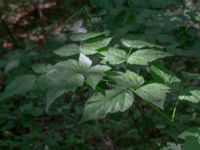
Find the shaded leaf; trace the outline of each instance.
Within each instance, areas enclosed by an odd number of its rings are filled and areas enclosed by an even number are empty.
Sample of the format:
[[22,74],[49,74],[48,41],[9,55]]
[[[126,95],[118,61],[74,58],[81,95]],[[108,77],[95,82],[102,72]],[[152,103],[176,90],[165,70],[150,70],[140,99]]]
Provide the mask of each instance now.
[[26,75],[22,75],[15,78],[11,83],[7,85],[3,93],[0,98],[1,100],[4,99],[17,95],[26,93],[26,92],[30,91],[35,83],[36,79],[37,79],[36,76],[28,74],[24,74]]
[[54,53],[60,56],[64,56],[65,57],[74,55],[79,54],[80,50],[79,46],[76,44],[71,44],[64,46],[54,51]]
[[54,101],[62,95],[68,90],[65,89],[51,89],[53,90],[49,90],[46,95],[47,100],[46,103],[46,111],[48,114],[48,111],[50,107],[54,102]]
[[183,71],[182,73],[185,78],[191,79],[200,80],[200,74],[198,73],[192,73]]
[[36,64],[32,66],[32,70],[36,73],[42,74],[47,72],[52,69],[53,66],[51,65],[40,64]]
[[17,67],[18,67],[18,66],[20,62],[20,60],[18,59],[14,60],[13,60],[9,62],[8,63],[5,68],[4,72],[6,73]]

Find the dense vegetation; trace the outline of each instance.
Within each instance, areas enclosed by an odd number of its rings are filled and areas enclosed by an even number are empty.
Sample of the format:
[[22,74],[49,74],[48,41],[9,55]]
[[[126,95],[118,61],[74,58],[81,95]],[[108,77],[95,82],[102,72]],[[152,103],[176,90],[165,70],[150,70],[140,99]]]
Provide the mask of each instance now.
[[0,150],[59,150],[78,149],[117,150],[200,150],[200,145],[200,26],[200,18],[199,1],[185,0],[62,0],[51,1],[46,0],[0,0],[1,15],[0,36],[0,121]]

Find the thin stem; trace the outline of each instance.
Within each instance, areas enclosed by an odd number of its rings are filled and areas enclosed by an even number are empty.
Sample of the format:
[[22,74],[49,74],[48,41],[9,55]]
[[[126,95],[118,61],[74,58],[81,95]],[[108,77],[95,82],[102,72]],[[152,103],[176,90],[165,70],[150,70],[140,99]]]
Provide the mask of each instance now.
[[[134,48],[130,47],[128,54],[128,55],[127,59],[129,57],[132,52],[132,49]],[[127,71],[128,67],[128,62],[126,61],[125,67],[125,71]]]
[[157,113],[158,113],[169,122],[171,122],[170,118],[166,115],[160,110],[154,106],[152,105],[150,105],[154,107],[154,111],[155,109]]
[[135,89],[131,88],[130,90],[134,93],[136,92]]
[[178,106],[179,100],[178,98],[175,104],[175,106],[173,110],[171,121],[174,122],[175,117],[177,108]]
[[[173,111],[171,119],[172,122],[174,122],[177,110],[177,108],[179,103],[179,99],[178,96],[173,110]],[[178,94],[179,95],[187,84],[190,80],[189,78],[187,81],[186,79],[186,81],[181,88]]]

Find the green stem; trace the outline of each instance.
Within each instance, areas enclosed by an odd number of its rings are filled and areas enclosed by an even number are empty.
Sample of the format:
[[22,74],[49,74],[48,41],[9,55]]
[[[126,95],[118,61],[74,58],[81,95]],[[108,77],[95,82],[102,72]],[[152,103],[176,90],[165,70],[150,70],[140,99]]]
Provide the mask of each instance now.
[[[128,54],[128,55],[127,59],[129,57],[132,52],[132,49],[134,48],[130,47]],[[128,67],[128,62],[126,61],[125,67],[125,71],[127,71]]]
[[[171,119],[172,122],[174,122],[177,110],[178,105],[179,103],[179,101],[178,96],[173,110],[173,111]],[[186,81],[181,88],[178,94],[179,95],[187,84],[190,80],[189,78],[187,81],[186,79]]]
[[175,106],[173,110],[171,121],[174,122],[175,117],[177,108],[178,106],[179,100],[178,98],[175,104]]
[[156,112],[158,113],[169,122],[171,122],[170,118],[161,111],[159,111],[161,110],[157,108],[157,107],[150,103],[147,103],[152,107],[153,107]]

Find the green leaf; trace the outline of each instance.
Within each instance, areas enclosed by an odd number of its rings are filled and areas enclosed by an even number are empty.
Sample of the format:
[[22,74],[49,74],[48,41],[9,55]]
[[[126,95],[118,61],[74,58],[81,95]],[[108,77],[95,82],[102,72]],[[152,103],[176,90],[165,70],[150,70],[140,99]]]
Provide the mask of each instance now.
[[151,67],[152,71],[160,77],[162,78],[165,83],[169,83],[180,82],[181,80],[177,77],[170,71],[163,67],[164,66],[159,65],[159,67],[157,67],[158,65],[157,66],[153,65]]
[[182,150],[199,150],[200,146],[200,143],[199,138],[192,137],[188,137],[190,138],[187,138],[185,142],[184,142],[182,146]]
[[51,65],[40,64],[36,64],[32,66],[32,70],[36,73],[42,74],[47,72],[52,69],[53,66]]
[[186,130],[179,135],[179,138],[183,139],[187,139],[188,137],[192,137],[199,138],[200,136],[200,127],[194,127],[190,128]]
[[145,47],[154,48],[152,47],[157,48],[163,48],[163,46],[158,45],[150,43],[144,41],[136,40],[132,40],[122,39],[121,41],[124,46],[130,48],[140,49]]
[[38,86],[43,88],[46,89],[53,89],[57,88],[60,89],[65,88],[63,89],[73,90],[77,88],[78,87],[83,85],[85,79],[83,75],[80,70],[81,68],[78,62],[74,60],[69,60],[67,61],[62,61],[56,64],[47,72],[41,76],[40,77],[38,81]]
[[86,74],[86,79],[87,77],[86,83],[92,87],[94,90],[97,85],[102,79],[105,74],[103,73],[105,72],[111,69],[111,68],[105,65],[98,65],[91,67]]
[[148,65],[148,63],[156,60],[157,59],[171,56],[173,55],[169,53],[156,50],[146,49],[142,49],[144,50],[139,50],[131,54],[129,58],[128,57],[128,62],[129,64],[142,65]]
[[67,40],[67,38],[65,34],[64,33],[57,36],[52,36],[54,37],[48,40],[44,43],[44,48],[43,46],[44,50],[45,51],[52,51],[64,45],[65,45],[65,44]]
[[167,142],[167,145],[161,149],[159,150],[182,150],[181,147],[181,146],[182,145],[171,142]]
[[89,57],[85,56],[84,54],[80,54],[79,61],[70,60],[58,63],[56,66],[61,69],[67,70],[68,74],[69,72],[73,75],[74,75],[78,74],[86,77],[86,83],[92,87],[93,88],[95,88],[98,83],[100,82],[104,75],[104,71],[105,72],[111,69],[109,67],[105,65],[100,65],[92,66],[92,62]]
[[50,107],[54,102],[54,101],[62,95],[68,90],[65,89],[54,89],[47,91],[46,98],[47,98],[46,107],[46,109],[47,114]]
[[64,46],[54,51],[54,53],[60,56],[64,56],[65,57],[74,55],[79,54],[80,50],[80,47],[76,44],[71,44]]
[[83,75],[79,73],[68,73],[61,71],[56,71],[54,72],[48,72],[48,73],[41,76],[40,77],[37,84],[40,88],[48,90],[55,89],[55,88],[60,89],[66,89],[70,91],[72,91],[79,87],[83,85],[85,79]]
[[84,75],[79,73],[73,73],[75,74],[71,74],[67,77],[66,75],[67,80],[65,85],[64,88],[69,90],[72,91],[76,90],[76,88],[83,86],[85,79]]
[[148,84],[143,86],[135,91],[136,94],[146,101],[151,103],[162,109],[164,109],[164,105],[166,97],[166,93],[168,93],[170,89],[168,86],[161,84],[155,83],[151,83],[153,84]]
[[20,62],[20,60],[18,59],[17,59],[10,61],[6,66],[4,72],[7,73],[13,69],[17,67],[18,67],[18,66]]
[[197,103],[200,102],[200,89],[192,89],[188,90],[182,91],[184,92],[180,94],[179,99],[182,100],[188,101],[193,103]]
[[126,73],[119,72],[119,75],[117,76],[110,77],[118,84],[115,86],[119,86],[123,88],[133,88],[135,89],[140,87],[144,82],[144,80],[142,76],[140,76],[137,74],[133,72],[128,70],[127,72],[126,70]]
[[105,33],[101,32],[103,33],[73,33],[70,37],[71,40],[74,41],[82,41],[97,37],[102,35]]
[[[55,65],[56,69],[59,69],[64,70],[68,72],[75,73],[73,72],[78,72],[76,71],[81,69],[80,66],[79,62],[75,60],[70,59],[70,60],[65,61],[61,61],[56,64]],[[79,72],[81,72],[80,70]]]
[[111,48],[107,51],[102,52],[100,53],[104,56],[102,62],[103,63],[104,63],[108,62],[113,65],[121,64],[125,62],[126,62],[128,55],[126,52],[120,49],[116,48]]
[[92,63],[91,59],[83,54],[80,54],[79,61],[80,66],[82,69],[80,70],[84,70],[85,73],[87,70],[87,68],[88,70],[90,66],[91,68]]
[[86,102],[83,115],[82,121],[86,121],[94,119],[104,118],[108,113],[123,112],[125,111],[132,105],[134,98],[132,94],[128,92],[121,89],[114,89],[110,90],[107,90],[104,95],[100,93],[97,94],[93,96]]
[[60,69],[65,70],[68,72],[75,73],[80,73],[85,74],[88,70],[91,67],[92,63],[91,59],[83,54],[80,54],[79,57],[79,61],[73,60],[71,59],[67,61],[62,61],[56,64],[55,66]]
[[105,47],[108,46],[112,38],[108,38],[95,42],[89,43],[85,43],[82,45],[81,45],[80,49],[81,53],[85,54],[86,55],[92,55],[97,53],[98,52],[97,50]]
[[198,73],[192,73],[183,71],[182,73],[185,78],[191,79],[200,80],[200,74]]
[[0,98],[1,100],[12,97],[13,96],[26,93],[26,92],[30,91],[35,83],[36,79],[37,79],[36,76],[28,74],[24,74],[26,75],[22,75],[17,77],[8,85],[6,87],[3,93]]
[[67,56],[71,56],[81,53],[85,55],[92,55],[98,52],[97,50],[105,47],[110,43],[111,39],[112,38],[105,38],[105,39],[98,41],[90,43],[85,43],[80,46],[80,47],[76,44],[69,44],[58,49],[54,51],[54,53],[60,56],[67,57]]
[[84,54],[80,54],[79,61],[71,60],[65,61],[61,61],[53,66],[51,69],[46,72],[46,74],[41,76],[39,80],[39,86],[44,88],[45,89],[51,89],[56,87],[60,89],[64,88],[68,90],[73,90],[82,85],[86,77],[86,83],[95,89],[96,85],[100,82],[105,74],[103,74],[111,68],[105,65],[100,65],[92,66],[92,62],[89,57],[85,56]]
[[199,150],[200,144],[200,128],[198,127],[193,127],[191,128],[190,128],[181,133],[179,136],[180,139],[185,140],[182,146],[182,149],[185,150]]

